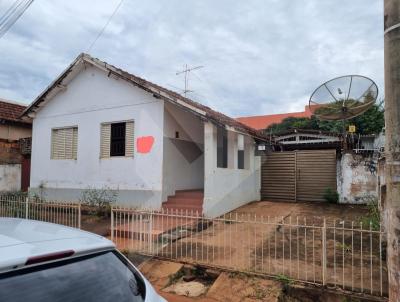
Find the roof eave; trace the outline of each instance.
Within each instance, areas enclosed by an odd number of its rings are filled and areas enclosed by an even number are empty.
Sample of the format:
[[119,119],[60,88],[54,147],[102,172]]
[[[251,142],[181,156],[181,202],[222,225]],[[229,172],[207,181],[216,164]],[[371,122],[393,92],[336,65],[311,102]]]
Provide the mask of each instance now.
[[[116,67],[84,53],[81,53],[43,92],[21,113],[21,118],[26,119],[30,119],[34,118],[34,113],[36,109],[44,105],[47,101],[49,99],[53,97],[60,91],[65,88],[63,82],[74,70],[81,63],[88,63],[108,73],[119,77],[152,94],[156,97],[158,97],[171,103],[189,110],[193,113],[216,124],[227,127],[228,125],[205,111],[190,104],[191,100],[186,102],[185,97],[181,96],[179,98],[174,97],[173,93],[167,93],[168,89],[158,89],[159,86],[137,77]],[[262,133],[255,129],[249,127],[240,122],[236,121],[239,126],[233,125],[228,126],[239,132],[243,132],[259,140],[268,141],[268,139]],[[57,89],[55,93],[53,89]]]

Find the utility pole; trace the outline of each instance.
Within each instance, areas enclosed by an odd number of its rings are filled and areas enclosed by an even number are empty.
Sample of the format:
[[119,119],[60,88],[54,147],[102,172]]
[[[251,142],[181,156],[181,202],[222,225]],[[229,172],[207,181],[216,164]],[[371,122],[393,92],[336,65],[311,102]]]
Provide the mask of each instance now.
[[385,157],[386,200],[384,202],[384,212],[388,237],[387,248],[387,259],[389,283],[389,301],[394,302],[400,301],[400,194],[400,0],[384,0],[384,50],[385,70],[384,74],[385,78],[385,124],[386,128]]
[[184,88],[183,93],[184,91],[184,96],[186,97],[188,92],[194,92],[188,89],[189,85],[189,72],[190,72],[197,69],[203,68],[205,66],[198,66],[189,68],[187,64],[185,64],[183,70],[176,72],[176,75],[180,75],[180,74],[184,73],[184,79],[185,83],[184,84]]

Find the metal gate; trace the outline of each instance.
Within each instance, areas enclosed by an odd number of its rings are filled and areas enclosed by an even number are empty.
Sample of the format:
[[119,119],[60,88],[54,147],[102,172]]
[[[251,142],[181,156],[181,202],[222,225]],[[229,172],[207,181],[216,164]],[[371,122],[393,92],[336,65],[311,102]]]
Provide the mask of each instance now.
[[261,189],[261,195],[262,199],[267,200],[302,201],[324,201],[323,195],[327,187],[336,190],[336,150],[303,150],[301,151],[275,152],[269,153],[262,158]]

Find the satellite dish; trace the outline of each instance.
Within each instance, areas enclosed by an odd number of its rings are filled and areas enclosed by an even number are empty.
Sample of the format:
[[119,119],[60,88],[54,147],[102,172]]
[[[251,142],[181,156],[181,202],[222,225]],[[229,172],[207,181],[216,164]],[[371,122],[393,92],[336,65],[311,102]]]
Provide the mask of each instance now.
[[311,112],[318,118],[322,120],[347,120],[357,116],[363,113],[373,106],[378,96],[378,88],[374,81],[366,77],[358,75],[348,75],[335,78],[320,85],[312,94],[309,101],[309,107]]

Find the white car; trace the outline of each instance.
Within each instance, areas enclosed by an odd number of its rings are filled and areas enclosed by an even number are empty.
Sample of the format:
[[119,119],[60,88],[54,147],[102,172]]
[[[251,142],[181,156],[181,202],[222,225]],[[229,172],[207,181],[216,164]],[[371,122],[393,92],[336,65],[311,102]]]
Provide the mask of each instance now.
[[0,302],[55,302],[78,301],[91,302],[110,301],[114,302],[127,301],[166,302],[158,295],[150,284],[139,271],[121,253],[117,251],[114,244],[106,238],[87,232],[61,225],[24,219],[0,218]]

